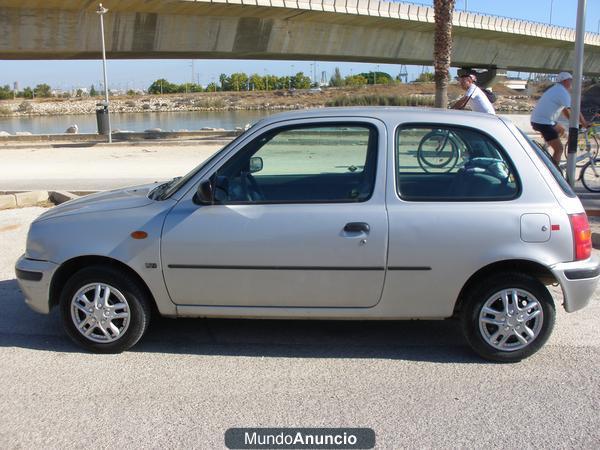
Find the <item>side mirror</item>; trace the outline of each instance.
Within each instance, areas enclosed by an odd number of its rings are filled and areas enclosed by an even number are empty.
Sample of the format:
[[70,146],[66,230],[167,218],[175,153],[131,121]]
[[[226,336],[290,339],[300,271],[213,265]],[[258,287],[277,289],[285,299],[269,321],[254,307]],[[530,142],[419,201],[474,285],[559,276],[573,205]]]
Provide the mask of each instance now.
[[261,171],[263,168],[263,159],[260,157],[251,157],[249,161],[249,172],[251,173],[255,173]]
[[205,181],[201,182],[195,195],[194,196],[194,202],[198,204],[209,205],[213,204],[213,186],[210,180]]

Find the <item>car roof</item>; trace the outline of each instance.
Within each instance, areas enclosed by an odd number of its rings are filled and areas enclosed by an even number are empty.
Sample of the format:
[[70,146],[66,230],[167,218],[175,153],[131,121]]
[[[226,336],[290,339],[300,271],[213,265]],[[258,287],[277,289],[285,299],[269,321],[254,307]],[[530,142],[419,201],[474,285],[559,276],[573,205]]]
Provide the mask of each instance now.
[[277,122],[297,119],[314,118],[357,117],[367,117],[379,119],[385,122],[424,122],[475,125],[479,125],[504,122],[504,119],[492,114],[444,109],[437,108],[373,106],[374,107],[332,107],[296,110],[274,114],[261,120],[257,124],[264,125]]

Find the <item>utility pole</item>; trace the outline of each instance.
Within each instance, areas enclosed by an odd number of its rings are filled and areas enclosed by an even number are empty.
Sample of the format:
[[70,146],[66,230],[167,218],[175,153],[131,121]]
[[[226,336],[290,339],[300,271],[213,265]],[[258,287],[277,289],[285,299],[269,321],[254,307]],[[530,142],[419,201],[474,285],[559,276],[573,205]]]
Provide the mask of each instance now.
[[581,96],[582,87],[583,67],[585,28],[585,20],[586,0],[579,0],[578,3],[576,29],[575,54],[575,66],[573,76],[573,87],[571,101],[571,111],[569,123],[568,149],[567,160],[567,177],[569,184],[573,187],[575,183],[575,158],[577,149]]
[[109,109],[108,86],[107,78],[106,59],[105,43],[104,28],[103,16],[108,12],[108,9],[104,8],[100,2],[96,11],[99,14],[100,18],[101,38],[102,44],[103,70],[104,82],[105,99],[104,106],[107,112],[108,132],[108,142],[112,144],[112,134],[110,116]]

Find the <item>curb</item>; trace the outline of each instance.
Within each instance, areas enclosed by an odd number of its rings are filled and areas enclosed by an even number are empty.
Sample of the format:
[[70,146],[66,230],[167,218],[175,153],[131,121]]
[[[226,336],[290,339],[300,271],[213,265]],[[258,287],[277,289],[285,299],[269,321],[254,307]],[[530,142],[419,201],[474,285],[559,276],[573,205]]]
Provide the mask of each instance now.
[[592,247],[595,249],[600,249],[600,233],[596,233],[592,232]]
[[69,192],[63,191],[28,191],[24,192],[7,192],[0,194],[0,210],[19,208],[36,206],[45,203],[50,202],[55,204],[59,204],[79,197],[79,196]]

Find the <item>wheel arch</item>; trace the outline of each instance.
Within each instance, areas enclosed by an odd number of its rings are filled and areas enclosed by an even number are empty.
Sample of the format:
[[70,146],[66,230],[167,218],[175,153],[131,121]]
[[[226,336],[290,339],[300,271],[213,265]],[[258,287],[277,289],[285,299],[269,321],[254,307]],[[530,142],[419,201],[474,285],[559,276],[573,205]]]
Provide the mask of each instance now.
[[60,298],[60,294],[67,281],[80,269],[91,266],[100,266],[111,267],[129,275],[137,282],[147,295],[151,302],[153,314],[158,311],[155,299],[147,284],[143,279],[136,271],[126,264],[116,259],[104,256],[94,255],[86,255],[72,258],[61,264],[54,274],[50,283],[49,296],[49,303],[50,309],[58,305]]
[[528,275],[537,279],[545,285],[555,284],[559,282],[550,270],[543,265],[535,261],[514,259],[515,260],[505,260],[492,263],[480,269],[471,276],[464,285],[459,294],[455,304],[453,315],[456,318],[460,313],[465,300],[469,292],[482,281],[488,277],[502,273],[515,272]]

